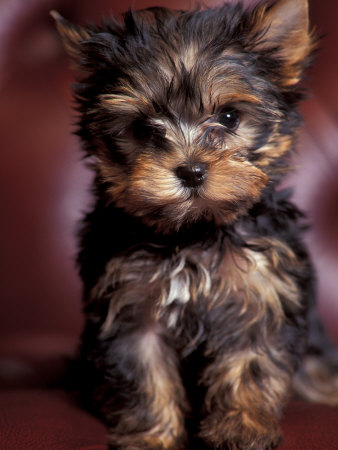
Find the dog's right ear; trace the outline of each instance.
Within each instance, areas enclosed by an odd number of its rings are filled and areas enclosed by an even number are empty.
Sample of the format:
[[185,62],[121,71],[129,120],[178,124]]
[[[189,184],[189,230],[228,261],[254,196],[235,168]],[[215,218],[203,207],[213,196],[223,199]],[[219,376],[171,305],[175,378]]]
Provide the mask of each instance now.
[[57,29],[60,35],[65,49],[70,56],[75,59],[78,60],[81,54],[81,43],[86,40],[90,37],[89,32],[84,28],[77,25],[73,25],[65,19],[56,11],[52,10],[50,14],[56,22]]
[[[49,13],[56,20],[56,25],[66,51],[72,58],[75,64],[75,68],[83,72],[88,73],[94,72],[100,69],[104,69],[113,65],[119,64],[122,54],[119,48],[116,37],[114,33],[114,28],[111,24],[108,31],[100,26],[95,26],[83,27],[70,23],[54,10]],[[117,21],[115,24],[116,30],[121,29]]]

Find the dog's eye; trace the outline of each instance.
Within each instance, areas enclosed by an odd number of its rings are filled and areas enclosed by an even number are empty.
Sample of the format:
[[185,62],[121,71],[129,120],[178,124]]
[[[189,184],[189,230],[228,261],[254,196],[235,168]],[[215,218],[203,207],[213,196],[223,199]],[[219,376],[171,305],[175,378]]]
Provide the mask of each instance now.
[[238,128],[240,121],[240,115],[239,111],[233,108],[226,108],[222,110],[221,110],[219,114],[218,115],[218,119],[217,121],[228,129],[232,131],[234,131]]
[[132,125],[132,129],[133,135],[136,139],[141,140],[148,140],[150,139],[152,135],[152,130],[153,132],[151,125],[144,120],[140,119],[135,119]]
[[144,119],[135,119],[132,125],[132,129],[133,135],[137,140],[145,141],[149,141],[154,138],[158,137],[159,138],[164,138],[166,134],[166,131],[164,127],[153,125]]

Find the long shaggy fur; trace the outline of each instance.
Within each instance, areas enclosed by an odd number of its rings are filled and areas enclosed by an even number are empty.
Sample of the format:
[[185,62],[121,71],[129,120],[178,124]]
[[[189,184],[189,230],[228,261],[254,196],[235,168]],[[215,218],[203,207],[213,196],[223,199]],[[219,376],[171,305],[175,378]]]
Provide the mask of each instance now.
[[85,28],[72,25],[53,12],[66,48],[83,74],[74,90],[80,115],[78,132],[96,175],[94,185],[96,204],[83,223],[78,261],[83,282],[86,320],[80,356],[84,396],[109,427],[109,443],[113,449],[177,450],[189,448],[238,449],[267,449],[277,446],[282,436],[277,421],[293,387],[306,398],[337,404],[337,357],[314,313],[314,277],[310,261],[302,242],[302,215],[289,200],[289,193],[277,187],[287,169],[300,124],[297,106],[303,96],[300,79],[310,60],[316,43],[309,30],[306,0],[280,0],[272,6],[262,5],[247,11],[240,2],[213,9],[184,12],[158,8],[126,13],[122,22],[113,19]]

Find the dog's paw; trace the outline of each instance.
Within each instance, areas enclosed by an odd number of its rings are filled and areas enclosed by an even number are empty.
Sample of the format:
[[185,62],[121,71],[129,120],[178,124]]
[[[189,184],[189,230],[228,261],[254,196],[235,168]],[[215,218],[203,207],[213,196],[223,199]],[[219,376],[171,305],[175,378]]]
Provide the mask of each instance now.
[[109,449],[112,450],[185,450],[186,446],[184,437],[177,439],[172,436],[165,436],[162,434],[154,435],[145,433],[141,433],[124,435],[118,435],[112,432],[109,436]]
[[212,415],[208,417],[202,422],[199,436],[213,449],[222,450],[270,450],[275,448],[281,443],[282,435],[277,421],[274,417],[270,417],[270,420],[256,420],[248,415],[239,413],[233,415],[229,414],[222,418],[219,414]]

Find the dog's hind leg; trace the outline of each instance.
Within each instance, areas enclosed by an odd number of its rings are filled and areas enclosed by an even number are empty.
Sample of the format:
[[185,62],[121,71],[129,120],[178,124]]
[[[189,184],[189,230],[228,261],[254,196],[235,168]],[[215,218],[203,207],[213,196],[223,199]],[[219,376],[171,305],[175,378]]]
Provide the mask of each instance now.
[[307,400],[318,403],[324,403],[330,405],[338,405],[338,349],[335,347],[326,334],[324,328],[316,314],[315,308],[313,307],[309,310],[308,321],[309,330],[308,339],[308,345],[301,364],[294,378],[293,386],[295,393]]

